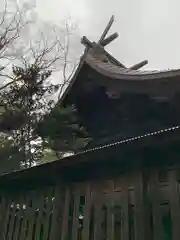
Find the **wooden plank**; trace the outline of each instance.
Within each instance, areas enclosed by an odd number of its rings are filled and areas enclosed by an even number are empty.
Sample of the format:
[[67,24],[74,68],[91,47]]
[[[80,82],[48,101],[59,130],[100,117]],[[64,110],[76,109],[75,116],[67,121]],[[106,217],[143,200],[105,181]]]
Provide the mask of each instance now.
[[[25,239],[29,236],[30,237],[32,237],[32,231],[34,222],[35,208],[33,201],[34,197],[35,199],[36,192],[34,191],[28,191],[25,193],[24,200],[24,205],[23,218],[21,230],[20,240],[24,240]],[[31,204],[31,200],[32,202],[32,206],[30,206]]]
[[66,189],[65,201],[63,214],[62,227],[62,233],[61,238],[62,240],[66,240],[68,235],[68,227],[69,213],[70,197],[70,188],[68,185]]
[[100,39],[98,43],[101,44],[101,41],[103,41],[111,27],[114,21],[114,15],[112,15],[105,29],[102,34]]
[[28,193],[27,206],[26,218],[27,220],[26,224],[29,223],[28,224],[28,228],[27,230],[27,225],[26,225],[25,234],[26,238],[29,239],[33,239],[33,232],[34,226],[36,219],[36,200],[38,196],[36,191],[34,190],[33,190]]
[[42,233],[43,239],[49,239],[50,231],[51,230],[50,227],[52,214],[53,206],[53,201],[54,191],[53,187],[49,187],[47,188],[46,189],[46,193],[45,191],[44,197],[48,198],[47,199],[46,207],[45,209],[44,216],[42,218],[41,223],[43,227],[43,231]]
[[146,60],[142,61],[130,67],[129,70],[138,70],[148,64],[148,62],[149,61]]
[[90,226],[90,213],[92,201],[91,194],[91,184],[89,183],[87,183],[87,186],[85,199],[84,216],[83,226],[82,235],[82,239],[85,240],[89,240],[90,232],[89,234]]
[[162,214],[160,208],[160,191],[159,187],[158,176],[157,171],[153,171],[150,178],[150,193],[152,206],[153,224],[153,239],[156,240],[163,240],[165,239],[163,230],[162,219]]
[[0,212],[0,237],[2,237],[2,235],[1,235],[3,230],[4,224],[4,208],[6,208],[6,200],[5,193],[2,191],[0,191],[1,195],[0,197],[1,197]]
[[61,227],[63,214],[64,200],[64,187],[60,184],[62,183],[57,183],[57,185],[55,186],[55,190],[53,204],[52,224],[52,229],[50,235],[50,239],[55,239],[53,240],[60,239],[61,233]]
[[133,182],[135,186],[135,240],[144,240],[145,238],[145,231],[144,233],[145,227],[144,209],[143,188],[143,182],[142,173],[138,173],[133,176]]
[[8,230],[8,225],[10,212],[11,198],[7,193],[5,197],[3,200],[3,206],[2,204],[3,209],[1,213],[2,215],[2,223],[3,223],[1,231],[0,239],[6,239],[6,234]]
[[34,225],[35,223],[35,240],[39,240],[40,238],[41,226],[43,217],[44,209],[44,199],[46,195],[47,188],[39,190],[37,196],[36,201],[34,198],[34,204],[36,208],[37,210],[38,208],[38,211],[36,219]]
[[119,36],[117,32],[116,32],[112,34],[105,39],[101,41],[101,46],[105,47],[106,46],[111,42],[113,41]]
[[105,202],[105,199],[103,195],[103,184],[101,182],[95,183],[94,181],[93,186],[93,202],[95,213],[94,230],[94,240],[98,240],[102,238],[102,206],[104,200]]
[[[122,209],[121,202],[122,198],[121,193],[122,195],[121,191],[118,192],[114,192],[114,239],[121,239],[122,233]],[[115,191],[115,189],[113,190]]]
[[109,184],[107,200],[107,239],[110,240],[114,240],[114,186],[113,181],[110,181]]
[[150,199],[149,184],[149,171],[145,171],[144,173],[143,171],[143,181],[144,187],[143,191],[144,199],[144,229],[145,235],[144,239],[148,240],[152,240],[153,238],[153,236],[151,226],[151,203]]
[[8,207],[7,199],[8,201],[8,199],[5,193],[3,192],[1,192],[2,196],[1,202],[0,213],[0,239],[3,239],[4,235],[5,223],[5,219]]
[[13,239],[14,235],[13,237],[14,226],[16,219],[16,208],[17,200],[17,196],[13,196],[13,202],[12,207],[10,213],[10,217],[9,228],[8,232],[7,239]]
[[22,240],[26,239],[25,237],[27,229],[27,222],[28,218],[27,209],[28,205],[29,201],[28,203],[29,197],[28,199],[29,195],[29,192],[26,192],[24,195],[22,210],[22,214],[23,218],[21,224],[21,230],[20,235],[18,240]]
[[25,195],[21,194],[18,199],[19,199],[18,204],[19,204],[19,208],[16,214],[16,226],[15,230],[14,237],[13,239],[15,240],[19,240],[21,232],[22,221],[23,211],[24,196]]
[[171,216],[172,220],[173,234],[173,240],[179,240],[180,238],[180,225],[179,227],[180,219],[180,208],[179,197],[179,193],[178,184],[176,176],[176,171],[170,171],[168,175],[169,181],[169,195]]
[[122,186],[121,199],[122,215],[122,224],[121,239],[125,240],[129,240],[129,234],[130,236],[129,231],[129,207],[128,190],[128,181],[125,179],[123,179],[122,182]]
[[78,229],[79,225],[79,208],[80,200],[79,189],[77,189],[81,186],[77,185],[76,188],[76,190],[74,194],[75,194],[74,201],[73,217],[72,233],[72,240],[77,240],[78,233],[79,227]]

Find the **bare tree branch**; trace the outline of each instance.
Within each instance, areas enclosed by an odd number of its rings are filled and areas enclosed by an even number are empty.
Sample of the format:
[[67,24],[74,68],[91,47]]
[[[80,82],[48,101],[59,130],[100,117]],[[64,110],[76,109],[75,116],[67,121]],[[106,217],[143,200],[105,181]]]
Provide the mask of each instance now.
[[[20,36],[21,30],[25,27],[26,21],[24,24],[23,16],[23,12],[20,11],[18,7],[15,13],[11,17],[11,19],[8,19],[8,23],[6,25],[7,13],[7,1],[5,0],[5,6],[0,26],[3,30],[0,36],[0,61],[4,63],[0,65],[0,76],[5,83],[0,88],[0,92],[14,83],[21,82],[24,80],[21,78],[16,78],[10,74],[5,70],[9,63],[12,64],[12,60],[15,60],[17,66],[21,66],[26,69],[30,64],[38,66],[42,71],[48,70],[53,71],[62,71],[62,78],[60,79],[61,83],[54,84],[54,86],[59,87],[58,99],[60,98],[62,93],[67,85],[71,79],[74,72],[76,68],[77,64],[73,64],[69,60],[70,36],[75,27],[73,24],[72,27],[69,23],[70,19],[66,19],[63,28],[58,29],[57,27],[53,26],[51,29],[52,33],[48,39],[43,32],[40,32],[40,37],[36,42],[34,39],[29,41],[29,45],[26,44],[27,50],[18,56],[14,56],[10,54],[6,55],[8,51],[15,42]],[[54,87],[51,82],[48,87]]]
[[[26,45],[22,45],[22,52],[18,55],[13,54],[8,50],[21,39],[21,31],[25,26],[22,14],[19,9],[7,21],[7,9],[6,5],[0,27],[0,55],[0,77],[3,78],[4,85],[0,87],[0,95],[6,108],[7,118],[4,118],[0,128],[11,132],[14,142],[23,146],[25,148],[20,150],[25,154],[23,158],[25,162],[29,159],[31,165],[33,160],[30,156],[32,146],[30,142],[36,138],[38,134],[34,135],[34,131],[38,123],[43,117],[46,112],[50,112],[56,104],[55,99],[52,103],[53,94],[57,92],[58,100],[71,79],[77,66],[74,62],[70,61],[70,43],[72,31],[73,30],[67,19],[63,28],[59,29],[55,26],[50,29],[49,39],[43,32],[39,31],[40,35],[38,39],[30,39]],[[53,83],[51,73],[59,70],[63,77],[58,78],[58,82]],[[10,72],[6,67],[9,63],[13,67]],[[15,61],[11,61],[13,58]]]
[[1,74],[0,75],[1,76],[3,76],[12,80],[13,81],[11,81],[7,83],[1,87],[0,86],[0,91],[6,88],[12,84],[21,80],[23,79],[21,77],[17,78],[13,78],[8,75],[4,74],[5,75]]

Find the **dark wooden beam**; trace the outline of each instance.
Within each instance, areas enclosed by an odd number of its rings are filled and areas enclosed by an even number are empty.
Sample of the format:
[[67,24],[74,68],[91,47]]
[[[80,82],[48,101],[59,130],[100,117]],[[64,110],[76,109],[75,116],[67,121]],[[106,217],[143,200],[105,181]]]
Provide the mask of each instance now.
[[100,42],[101,47],[102,46],[106,46],[107,45],[114,40],[119,36],[118,33],[113,33],[115,34],[112,34],[108,37]]
[[145,60],[141,62],[136,64],[129,68],[131,70],[137,70],[148,64],[148,62],[149,61]]
[[99,44],[103,39],[104,41],[104,39],[106,36],[112,25],[114,21],[114,16],[113,14],[109,21],[104,31],[101,36],[100,41],[99,39]]
[[81,43],[86,46],[92,48],[93,47],[93,43],[85,36],[83,36],[81,40]]

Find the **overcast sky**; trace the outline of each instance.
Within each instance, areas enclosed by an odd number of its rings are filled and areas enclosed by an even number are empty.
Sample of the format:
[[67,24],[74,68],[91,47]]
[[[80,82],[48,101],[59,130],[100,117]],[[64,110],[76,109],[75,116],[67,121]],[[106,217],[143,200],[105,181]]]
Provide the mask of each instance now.
[[125,65],[129,66],[138,62],[139,61],[147,59],[149,62],[147,68],[165,69],[166,68],[180,68],[180,16],[179,12],[180,8],[180,0],[75,0],[53,0],[49,1],[41,0],[36,0],[38,14],[42,19],[52,21],[57,23],[67,14],[71,15],[72,18],[78,22],[78,31],[79,36],[87,35],[92,40],[97,40],[101,34],[111,15],[115,14],[115,23],[113,24],[112,31],[117,31],[120,35],[118,39],[111,43],[108,49],[118,60],[122,61]]

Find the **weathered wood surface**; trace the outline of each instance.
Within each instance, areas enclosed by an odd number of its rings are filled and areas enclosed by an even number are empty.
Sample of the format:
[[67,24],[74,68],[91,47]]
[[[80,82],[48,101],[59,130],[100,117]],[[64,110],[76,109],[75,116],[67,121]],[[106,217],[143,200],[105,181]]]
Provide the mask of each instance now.
[[160,206],[160,192],[158,188],[158,179],[157,172],[153,172],[151,176],[150,185],[150,191],[151,199],[152,209],[153,227],[153,236],[154,240],[163,240],[164,238],[163,228],[162,221],[162,216]]
[[[167,171],[167,178],[160,176],[157,170],[149,172],[144,185],[145,180],[141,172],[121,176],[115,179],[106,179],[96,180],[80,183],[75,183],[59,184],[51,186],[14,193],[10,191],[1,192],[0,213],[0,239],[5,240],[65,240],[142,240],[150,239],[157,240],[180,240],[180,230],[179,226],[180,218],[180,203],[179,180],[176,169]],[[147,238],[146,229],[148,229],[149,238]]]
[[179,185],[177,179],[177,175],[175,171],[170,171],[169,174],[169,187],[170,205],[172,221],[173,231],[173,240],[179,240],[180,238],[180,225],[179,227],[180,221],[180,206],[179,199],[180,201]]
[[91,185],[89,182],[87,185],[85,198],[84,215],[83,227],[82,234],[82,239],[85,240],[89,240],[90,234],[90,222],[91,208],[92,201],[91,194]]

